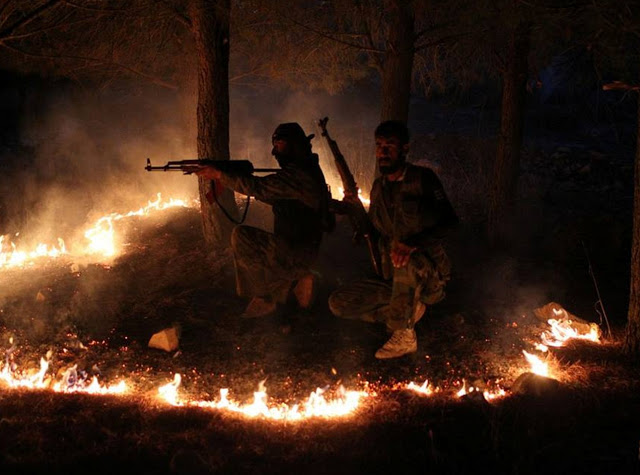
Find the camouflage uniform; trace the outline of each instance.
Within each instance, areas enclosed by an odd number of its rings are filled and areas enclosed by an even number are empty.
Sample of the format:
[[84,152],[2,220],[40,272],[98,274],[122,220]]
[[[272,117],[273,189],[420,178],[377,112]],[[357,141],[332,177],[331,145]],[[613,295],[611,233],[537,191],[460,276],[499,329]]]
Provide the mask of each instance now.
[[[333,313],[339,317],[385,322],[390,330],[413,328],[414,305],[419,301],[429,305],[444,299],[446,282],[450,279],[450,262],[442,244],[446,228],[456,223],[457,218],[438,178],[431,169],[408,164],[401,180],[393,182],[381,177],[377,178],[372,188],[369,216],[374,226],[381,234],[379,242],[382,259],[383,279],[367,279],[337,290],[330,295],[329,306]],[[408,264],[401,268],[393,268],[390,256],[391,243],[394,239],[417,249],[411,254]]]
[[236,226],[232,234],[231,242],[234,253],[237,293],[244,297],[260,297],[281,303],[285,303],[293,283],[307,273],[316,258],[327,218],[328,190],[324,176],[319,166],[316,153],[284,165],[275,173],[261,177],[223,172],[220,182],[223,186],[271,205],[274,215],[274,234],[257,228],[244,225]]

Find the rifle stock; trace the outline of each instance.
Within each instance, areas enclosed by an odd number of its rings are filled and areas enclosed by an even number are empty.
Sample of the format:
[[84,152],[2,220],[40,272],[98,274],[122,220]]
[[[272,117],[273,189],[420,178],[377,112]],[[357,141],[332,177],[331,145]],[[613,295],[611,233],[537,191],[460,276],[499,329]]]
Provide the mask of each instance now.
[[339,214],[347,214],[354,231],[353,239],[356,243],[364,239],[367,245],[370,257],[371,263],[375,273],[380,276],[382,275],[381,263],[381,259],[378,247],[378,235],[370,220],[362,202],[358,196],[359,189],[342,153],[341,153],[337,144],[330,136],[326,128],[328,117],[325,117],[318,122],[322,132],[321,135],[326,139],[334,158],[335,164],[343,185],[345,197],[349,201],[344,201],[332,200],[330,206],[333,211]]

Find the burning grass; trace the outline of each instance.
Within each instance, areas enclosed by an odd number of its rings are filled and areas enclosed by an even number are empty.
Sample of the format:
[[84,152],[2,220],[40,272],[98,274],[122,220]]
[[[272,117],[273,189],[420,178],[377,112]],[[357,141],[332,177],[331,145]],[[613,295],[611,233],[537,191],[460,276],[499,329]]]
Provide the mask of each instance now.
[[[479,464],[501,472],[526,472],[546,455],[559,473],[586,467],[601,470],[631,466],[628,449],[634,436],[625,425],[637,420],[640,409],[630,394],[640,386],[618,354],[615,342],[578,341],[554,334],[554,325],[531,315],[489,316],[481,312],[464,310],[454,286],[445,304],[434,307],[418,326],[420,352],[397,361],[376,361],[372,353],[387,338],[384,329],[332,318],[323,302],[312,312],[295,314],[287,320],[240,321],[237,317],[245,303],[234,295],[230,255],[208,256],[200,237],[198,212],[167,210],[163,220],[131,217],[125,251],[109,264],[90,264],[74,269],[62,264],[0,271],[3,331],[0,340],[5,357],[1,370],[5,385],[0,391],[0,441],[6,449],[0,462],[2,469],[40,471],[47,469],[77,471],[91,460],[97,471],[136,470],[146,473],[211,473],[215,472],[278,473],[295,471],[350,473],[424,470],[439,473],[467,473]],[[512,394],[512,385],[521,374],[531,370],[523,350],[549,363],[548,371],[562,383],[550,392]],[[150,335],[171,324],[181,327],[180,350],[168,353],[146,348]],[[606,432],[608,443],[619,443],[620,449],[600,445],[586,459],[568,461],[586,444],[593,444]],[[581,434],[565,453],[559,450],[568,431]],[[593,458],[610,455],[608,464]],[[544,337],[547,351],[537,349]],[[612,433],[613,423],[625,429]],[[126,392],[111,395],[125,384]],[[588,418],[605,410],[607,415]]]

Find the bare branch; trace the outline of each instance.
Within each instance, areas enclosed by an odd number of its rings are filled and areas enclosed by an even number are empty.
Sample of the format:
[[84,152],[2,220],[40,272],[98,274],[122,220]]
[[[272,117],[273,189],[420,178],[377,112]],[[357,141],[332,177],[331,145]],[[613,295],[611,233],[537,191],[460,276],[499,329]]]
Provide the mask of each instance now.
[[44,13],[44,12],[53,8],[57,5],[61,3],[62,0],[50,0],[44,4],[34,10],[20,19],[15,23],[4,30],[0,31],[0,41],[6,37],[12,35],[15,30],[30,23],[30,22]]
[[192,30],[193,24],[191,18],[186,15],[182,12],[178,10],[175,6],[171,4],[166,0],[160,0],[160,3],[166,6],[167,8],[173,15],[178,21],[188,28]]
[[384,51],[378,48],[374,48],[370,46],[365,46],[361,44],[345,41],[338,38],[333,34],[326,33],[311,26],[298,21],[282,12],[277,11],[277,13],[290,22],[295,25],[319,36],[337,43],[340,44],[363,51],[379,54],[384,53]]
[[22,50],[16,47],[5,44],[1,44],[6,48],[27,57],[56,60],[65,60],[82,61],[109,68],[117,68],[143,78],[152,83],[169,89],[176,90],[178,89],[177,85],[165,81],[159,78],[114,61],[106,61],[102,59],[82,56],[60,55],[54,54],[50,55],[44,54],[37,54]]
[[62,0],[64,4],[71,7],[76,9],[89,11],[96,12],[107,12],[111,13],[118,12],[126,12],[131,10],[132,8],[128,7],[122,8],[106,8],[90,7],[78,4],[69,0]]
[[444,44],[448,42],[453,42],[453,41],[466,36],[470,36],[477,33],[480,33],[486,30],[481,30],[477,32],[471,32],[471,31],[444,36],[435,40],[417,45],[416,44],[415,51],[423,50],[430,47],[437,46]]
[[65,23],[64,19],[68,18],[72,15],[68,14],[63,20],[59,21],[57,24],[46,27],[40,29],[28,31],[24,33],[18,34],[14,34],[0,39],[0,43],[7,41],[23,39],[31,37],[61,28],[65,28],[74,25],[76,25],[88,22],[92,22],[96,20],[95,18],[86,18]]
[[448,22],[437,25],[433,25],[429,27],[416,32],[415,37],[416,35],[416,40],[418,40],[422,37],[440,30],[454,26],[455,26],[455,23],[451,22]]

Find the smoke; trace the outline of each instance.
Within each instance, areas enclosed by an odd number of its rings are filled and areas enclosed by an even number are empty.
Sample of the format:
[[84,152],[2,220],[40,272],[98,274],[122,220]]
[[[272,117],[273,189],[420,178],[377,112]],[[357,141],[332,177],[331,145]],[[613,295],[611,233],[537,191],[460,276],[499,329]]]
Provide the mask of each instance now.
[[[25,88],[20,113],[20,150],[5,150],[1,156],[5,173],[0,179],[2,215],[0,234],[20,233],[22,241],[44,242],[62,238],[112,212],[125,213],[139,208],[161,193],[164,198],[197,198],[197,179],[179,173],[147,172],[144,168],[147,157],[157,166],[171,160],[196,158],[196,105],[194,96],[156,89],[146,92],[129,93],[125,91],[84,91],[66,84],[51,86],[38,82]],[[326,116],[331,117],[328,126],[331,135],[338,143],[360,187],[367,193],[371,185],[374,168],[372,132],[377,122],[377,104],[354,94],[333,95],[282,90],[268,92],[234,88],[231,94],[230,147],[232,159],[249,159],[258,167],[275,167],[276,163],[271,155],[271,135],[278,123],[299,122],[308,134],[315,134],[312,144],[335,197],[341,185],[330,151],[317,126],[318,120]]]
[[271,155],[271,136],[278,124],[288,122],[299,122],[307,135],[316,134],[312,141],[312,150],[319,155],[321,167],[332,190],[332,194],[336,197],[338,188],[342,187],[330,150],[317,124],[321,118],[330,117],[327,128],[332,138],[336,140],[360,188],[368,195],[372,183],[375,166],[373,133],[379,117],[377,102],[369,100],[361,94],[349,93],[335,95],[319,92],[308,93],[300,91],[294,92],[283,90],[264,94],[254,90],[236,90],[232,97],[231,124],[231,150],[232,158],[250,159],[256,167],[275,167],[276,163]]
[[2,179],[2,206],[5,210],[0,232],[7,234],[18,232],[26,239],[44,241],[66,236],[73,230],[91,222],[98,216],[114,212],[126,212],[137,209],[160,192],[165,197],[187,198],[197,196],[197,183],[195,177],[185,177],[178,173],[148,173],[144,169],[147,156],[155,163],[194,156],[195,142],[194,136],[195,106],[191,115],[187,113],[186,101],[175,94],[156,90],[153,94],[123,95],[114,92],[90,93],[65,86],[55,90],[27,89],[20,113],[20,149],[7,151],[1,158],[5,165],[5,173]]

